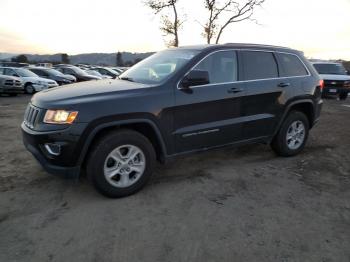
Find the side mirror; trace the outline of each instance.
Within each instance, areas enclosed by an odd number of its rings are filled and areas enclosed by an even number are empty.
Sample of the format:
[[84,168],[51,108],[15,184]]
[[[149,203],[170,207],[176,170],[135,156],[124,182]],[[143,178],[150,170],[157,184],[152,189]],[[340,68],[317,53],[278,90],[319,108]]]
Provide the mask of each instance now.
[[192,86],[205,85],[210,83],[209,79],[209,75],[208,71],[200,70],[193,70],[186,76],[185,76],[181,82],[181,86],[183,89],[187,89]]

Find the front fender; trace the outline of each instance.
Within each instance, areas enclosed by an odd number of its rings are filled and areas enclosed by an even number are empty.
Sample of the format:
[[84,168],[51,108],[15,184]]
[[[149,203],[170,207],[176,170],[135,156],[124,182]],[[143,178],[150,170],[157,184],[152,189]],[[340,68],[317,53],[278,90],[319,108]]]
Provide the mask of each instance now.
[[85,139],[83,146],[82,144],[82,148],[78,161],[78,165],[81,165],[83,162],[94,139],[99,132],[107,128],[115,127],[119,127],[124,125],[133,124],[138,124],[142,123],[147,124],[151,126],[156,135],[161,148],[161,152],[163,156],[166,156],[166,148],[163,137],[158,127],[152,120],[144,118],[134,118],[136,119],[119,120],[108,122],[100,123],[96,126],[92,128],[87,128],[87,132],[89,133],[84,135]]

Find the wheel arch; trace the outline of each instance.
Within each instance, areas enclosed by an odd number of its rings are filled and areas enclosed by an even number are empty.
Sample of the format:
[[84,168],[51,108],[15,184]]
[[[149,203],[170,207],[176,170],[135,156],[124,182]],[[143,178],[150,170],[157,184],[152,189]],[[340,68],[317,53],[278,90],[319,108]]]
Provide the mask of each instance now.
[[79,157],[78,162],[79,165],[84,166],[89,152],[95,143],[101,138],[111,132],[114,132],[120,129],[130,129],[136,131],[140,133],[149,139],[153,146],[156,152],[157,159],[161,162],[165,162],[166,152],[166,147],[162,136],[159,129],[156,124],[152,121],[148,119],[134,119],[132,120],[124,120],[112,122],[101,124],[94,128],[89,134],[84,144]]
[[274,133],[272,137],[273,138],[278,132],[283,122],[289,113],[294,110],[299,111],[305,114],[307,117],[309,121],[309,125],[310,129],[312,128],[314,124],[315,114],[315,109],[313,101],[310,99],[304,99],[292,102],[287,105]]

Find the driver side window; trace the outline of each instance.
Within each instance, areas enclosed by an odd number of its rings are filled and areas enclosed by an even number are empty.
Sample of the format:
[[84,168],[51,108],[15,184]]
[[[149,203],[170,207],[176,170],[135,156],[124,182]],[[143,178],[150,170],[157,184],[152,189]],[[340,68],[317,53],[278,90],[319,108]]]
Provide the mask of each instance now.
[[14,70],[10,69],[6,68],[8,69],[5,69],[5,75],[12,76],[18,76]]
[[237,56],[235,51],[228,50],[230,51],[220,51],[212,53],[199,63],[193,70],[198,70],[207,71],[209,74],[209,84],[216,84],[233,82],[237,81],[238,70],[237,67]]

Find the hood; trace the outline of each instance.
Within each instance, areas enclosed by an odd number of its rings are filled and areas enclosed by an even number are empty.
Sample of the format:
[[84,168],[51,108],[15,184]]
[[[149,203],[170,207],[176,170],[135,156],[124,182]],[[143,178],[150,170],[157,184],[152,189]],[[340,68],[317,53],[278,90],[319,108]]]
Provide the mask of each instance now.
[[111,80],[94,80],[76,83],[64,86],[57,87],[42,91],[32,97],[32,103],[37,106],[43,108],[50,108],[62,106],[63,107],[70,106],[81,103],[88,103],[92,101],[113,99],[119,97],[130,96],[130,93],[136,93],[140,90],[152,86],[139,83],[131,82],[123,80]]
[[22,77],[20,78],[26,81],[29,81],[34,82],[34,83],[39,81],[43,82],[48,83],[54,82],[54,80],[44,78],[38,77]]
[[319,74],[322,79],[325,80],[338,80],[342,81],[346,80],[350,80],[350,76],[348,75],[344,75],[328,74]]
[[61,77],[65,79],[71,80],[72,81],[76,81],[76,77],[73,77],[75,76],[65,74],[65,75],[59,77]]
[[87,77],[91,79],[94,79],[99,80],[103,78],[98,76],[88,74],[84,76]]

